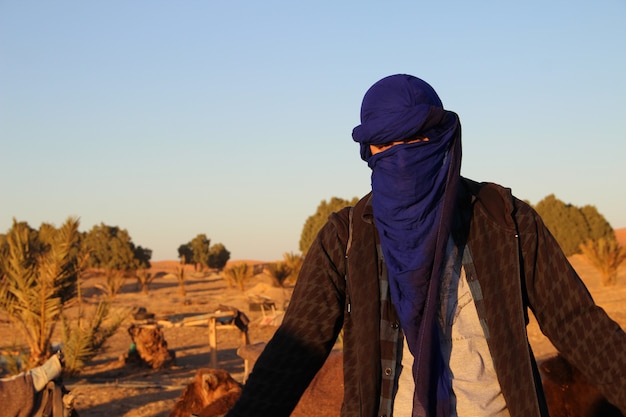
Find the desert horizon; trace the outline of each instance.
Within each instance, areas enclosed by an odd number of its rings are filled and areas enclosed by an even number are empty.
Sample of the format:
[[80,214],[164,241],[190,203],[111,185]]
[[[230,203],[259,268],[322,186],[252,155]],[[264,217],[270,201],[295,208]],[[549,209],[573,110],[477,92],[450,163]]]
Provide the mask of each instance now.
[[[230,259],[227,264],[228,265],[234,263],[241,262],[245,262],[252,265],[257,264],[262,264],[280,261],[280,259],[269,260],[251,259]],[[626,247],[626,227],[622,228],[614,229],[615,234],[618,242],[621,246]],[[171,263],[171,267],[173,268],[173,265],[179,263],[179,261],[172,259],[162,259],[158,260],[151,261],[151,264],[155,265],[156,264],[160,266],[165,267]]]

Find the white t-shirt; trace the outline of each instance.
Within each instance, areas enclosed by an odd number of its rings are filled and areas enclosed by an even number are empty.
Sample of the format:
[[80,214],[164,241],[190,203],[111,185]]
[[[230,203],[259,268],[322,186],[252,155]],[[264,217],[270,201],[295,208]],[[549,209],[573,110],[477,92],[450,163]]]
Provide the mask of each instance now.
[[[483,328],[480,322],[474,301],[474,297],[467,282],[464,269],[461,267],[460,256],[449,256],[449,261],[446,267],[446,273],[442,281],[440,297],[441,308],[440,313],[440,337],[444,358],[449,358],[450,373],[452,376],[451,417],[510,417],[496,374]],[[413,357],[408,348],[406,343],[403,339],[402,370],[399,379],[397,392],[394,400],[393,413],[394,417],[410,417],[412,412],[414,385],[412,374]],[[448,253],[454,252],[453,241],[449,240]],[[476,296],[481,296],[479,291]]]

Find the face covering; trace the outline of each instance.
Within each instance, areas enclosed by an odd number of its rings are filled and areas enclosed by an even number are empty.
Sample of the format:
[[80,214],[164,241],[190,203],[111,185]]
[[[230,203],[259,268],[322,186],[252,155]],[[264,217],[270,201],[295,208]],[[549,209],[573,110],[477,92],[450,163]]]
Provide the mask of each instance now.
[[[361,143],[361,154],[372,170],[372,201],[374,218],[387,268],[392,301],[397,311],[408,346],[414,356],[413,373],[416,385],[413,416],[449,416],[451,383],[440,349],[436,319],[439,284],[446,256],[446,246],[450,233],[460,174],[461,150],[461,131],[458,117],[454,113],[444,110],[432,87],[415,77],[400,75],[388,77],[373,86],[364,97],[362,111],[362,124],[353,131],[354,140]],[[369,144],[381,144],[407,139],[416,136],[427,137],[428,141],[396,145],[373,156],[369,150]]]

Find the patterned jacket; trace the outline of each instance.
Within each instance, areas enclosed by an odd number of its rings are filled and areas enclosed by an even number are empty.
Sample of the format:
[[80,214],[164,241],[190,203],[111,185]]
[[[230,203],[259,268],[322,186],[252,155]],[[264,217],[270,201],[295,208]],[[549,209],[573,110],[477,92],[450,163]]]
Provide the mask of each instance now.
[[[626,412],[626,333],[594,303],[588,291],[535,211],[527,204],[513,197],[510,190],[493,184],[463,179],[457,209],[460,221],[457,237],[465,239],[473,258],[469,279],[476,280],[478,299],[473,291],[479,317],[483,323],[499,382],[512,417],[548,416],[537,368],[527,337],[528,309],[532,310],[542,330],[561,354],[582,372],[614,404]],[[344,400],[341,416],[390,416],[390,393],[400,365],[395,360],[401,335],[395,311],[386,296],[386,270],[378,247],[369,195],[359,201],[354,209],[346,208],[330,216],[308,253],[283,322],[257,362],[239,401],[227,416],[288,416],[308,384],[325,360],[342,328],[344,332]]]

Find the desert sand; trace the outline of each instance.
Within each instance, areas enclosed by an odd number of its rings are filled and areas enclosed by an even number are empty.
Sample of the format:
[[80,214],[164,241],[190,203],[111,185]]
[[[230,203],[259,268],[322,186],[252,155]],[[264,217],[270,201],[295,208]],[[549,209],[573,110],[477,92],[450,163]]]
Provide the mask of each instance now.
[[[125,365],[119,358],[129,350],[131,340],[127,330],[132,322],[132,317],[106,342],[106,349],[95,357],[78,377],[65,380],[65,384],[77,397],[76,409],[82,417],[167,417],[176,400],[199,367],[210,367],[208,327],[164,326],[163,332],[169,348],[176,353],[175,365],[159,370]],[[140,294],[136,282],[128,281],[115,298],[115,306],[135,308],[143,307],[163,323],[180,323],[183,318],[216,311],[223,305],[234,307],[242,311],[250,318],[249,337],[252,343],[269,340],[276,329],[283,307],[290,296],[291,288],[276,288],[271,286],[269,279],[261,274],[254,277],[246,284],[246,292],[229,288],[219,273],[187,273],[184,296],[179,293],[178,281],[172,273],[177,265],[175,261],[153,262],[152,272],[161,275],[150,285],[149,294]],[[616,287],[602,287],[599,275],[581,255],[575,255],[570,261],[589,289],[593,297],[622,328],[626,328],[626,266],[621,267]],[[239,330],[224,330],[217,331],[218,367],[229,371],[235,379],[242,381],[244,372],[243,360],[236,355],[236,350],[242,342]],[[541,360],[556,354],[555,349],[541,333],[533,318],[527,331],[536,357]],[[22,344],[19,335],[10,325],[6,317],[0,315],[0,350],[9,350]],[[277,312],[250,311],[249,298],[254,293],[276,300]],[[83,284],[87,301],[96,302],[98,292],[97,285],[103,278],[97,274],[88,274]],[[625,245],[626,229],[620,229],[619,238]]]

